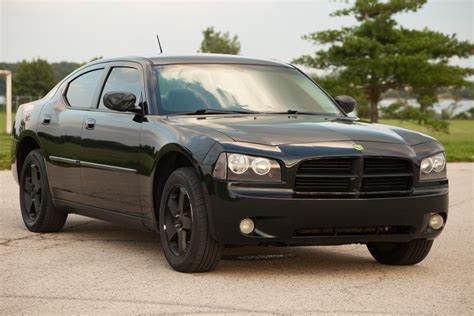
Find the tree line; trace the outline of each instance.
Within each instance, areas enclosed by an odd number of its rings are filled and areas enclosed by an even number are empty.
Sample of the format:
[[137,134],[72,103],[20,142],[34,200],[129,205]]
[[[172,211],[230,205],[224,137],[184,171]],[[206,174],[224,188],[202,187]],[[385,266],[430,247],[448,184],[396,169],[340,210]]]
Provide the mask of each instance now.
[[[65,61],[61,62],[49,63],[45,60],[41,59],[36,59],[31,61],[24,61],[16,63],[4,63],[0,62],[0,69],[11,70],[13,74],[13,95],[40,96],[44,96],[57,82],[82,65],[79,63]],[[4,80],[0,80],[0,94],[4,95],[5,88],[5,84]]]
[[[469,79],[474,73],[474,69],[448,64],[452,58],[468,58],[474,55],[474,45],[468,41],[458,40],[455,35],[448,35],[425,28],[421,30],[408,29],[398,24],[394,16],[402,13],[418,11],[427,0],[357,0],[346,8],[332,13],[332,17],[350,16],[356,19],[355,26],[306,34],[303,39],[323,48],[310,55],[304,55],[294,59],[292,63],[312,68],[325,70],[326,75],[314,78],[318,83],[332,95],[346,94],[354,97],[359,101],[358,116],[367,117],[373,122],[377,122],[379,117],[379,102],[388,95],[408,95],[416,99],[420,107],[415,109],[406,103],[400,102],[385,111],[385,115],[415,121],[441,130],[446,129],[446,125],[434,123],[432,106],[437,102],[440,93],[448,93],[456,98],[474,96],[474,84]],[[14,94],[43,95],[56,83],[81,64],[65,62],[48,64],[45,60],[37,59],[30,62],[24,61],[18,64],[0,64],[0,68],[14,70]],[[198,52],[207,53],[240,54],[241,46],[238,36],[216,30],[211,26],[202,32],[203,38]]]

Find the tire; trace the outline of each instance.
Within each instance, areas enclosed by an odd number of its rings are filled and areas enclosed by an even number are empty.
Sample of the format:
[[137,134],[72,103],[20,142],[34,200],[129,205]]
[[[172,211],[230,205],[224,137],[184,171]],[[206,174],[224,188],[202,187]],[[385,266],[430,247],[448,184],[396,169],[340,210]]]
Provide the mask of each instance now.
[[57,232],[62,229],[66,221],[68,214],[55,208],[52,203],[51,195],[49,189],[49,185],[43,155],[39,149],[30,152],[25,159],[22,168],[20,176],[20,205],[22,217],[25,225],[30,231],[40,233]]
[[198,272],[206,272],[215,268],[221,258],[223,246],[212,238],[209,230],[208,213],[203,192],[201,187],[201,183],[193,167],[179,168],[170,175],[164,187],[160,204],[159,219],[161,242],[165,256],[171,267],[177,271],[189,273]]
[[423,261],[428,254],[433,244],[433,240],[420,239],[416,239],[409,242],[401,243],[373,243],[367,244],[368,249],[372,256],[380,263],[388,265],[414,265]]

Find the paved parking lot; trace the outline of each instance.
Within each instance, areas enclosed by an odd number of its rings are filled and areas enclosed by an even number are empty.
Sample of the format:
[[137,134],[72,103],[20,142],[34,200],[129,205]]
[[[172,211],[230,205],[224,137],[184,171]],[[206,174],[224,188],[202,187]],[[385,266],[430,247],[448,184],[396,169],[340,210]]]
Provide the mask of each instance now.
[[[9,171],[0,172],[0,313],[109,313],[190,313],[239,314],[247,312],[258,314],[290,313],[347,314],[351,313],[426,314],[474,314],[474,225],[474,164],[456,163],[448,166],[451,189],[449,221],[443,235],[436,241],[428,258],[419,265],[408,267],[390,267],[377,264],[362,244],[334,247],[262,248],[251,247],[227,249],[225,258],[214,272],[203,274],[182,274],[175,272],[166,264],[157,235],[134,231],[107,223],[74,215],[70,216],[63,232],[56,234],[33,234],[25,229],[20,216],[17,187]],[[270,260],[250,260],[252,254],[283,254],[282,258]]]

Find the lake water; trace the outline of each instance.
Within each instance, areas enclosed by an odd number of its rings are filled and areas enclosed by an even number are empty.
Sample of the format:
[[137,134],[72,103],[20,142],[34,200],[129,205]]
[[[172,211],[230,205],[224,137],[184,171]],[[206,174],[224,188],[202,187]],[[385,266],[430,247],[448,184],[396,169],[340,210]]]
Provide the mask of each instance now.
[[[458,114],[466,111],[474,107],[474,100],[466,99],[462,99],[457,102],[457,106],[453,113]],[[434,104],[433,108],[437,114],[441,114],[442,110],[447,108],[454,103],[454,99],[440,99],[438,103]],[[397,102],[397,98],[388,98],[382,100],[379,104],[380,108],[386,107],[395,102]],[[419,105],[415,99],[408,99],[408,104],[415,107],[419,107]]]

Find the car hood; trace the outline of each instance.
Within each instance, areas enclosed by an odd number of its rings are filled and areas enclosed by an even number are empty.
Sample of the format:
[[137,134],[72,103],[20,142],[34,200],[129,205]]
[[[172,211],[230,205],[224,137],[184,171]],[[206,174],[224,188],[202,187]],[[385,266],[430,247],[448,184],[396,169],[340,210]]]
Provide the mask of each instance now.
[[185,117],[181,116],[168,117],[171,124],[175,124],[204,133],[218,131],[235,141],[277,146],[287,144],[345,141],[356,141],[375,142],[414,145],[435,140],[429,136],[405,129],[379,124],[374,124],[357,121],[339,121],[331,117],[326,117],[311,115],[257,115],[253,116],[243,115],[230,116],[217,115],[213,116]]

